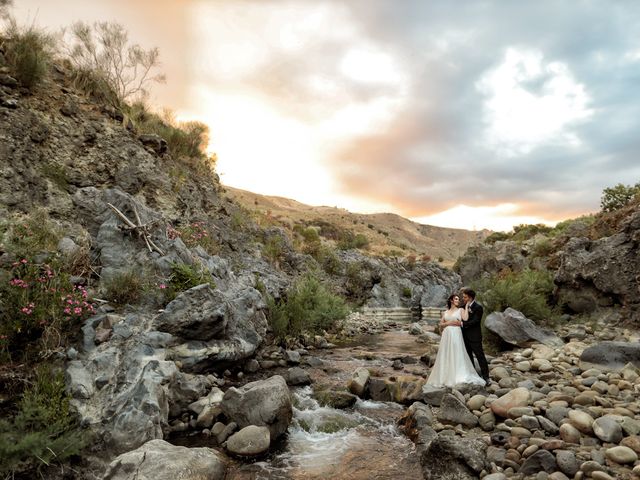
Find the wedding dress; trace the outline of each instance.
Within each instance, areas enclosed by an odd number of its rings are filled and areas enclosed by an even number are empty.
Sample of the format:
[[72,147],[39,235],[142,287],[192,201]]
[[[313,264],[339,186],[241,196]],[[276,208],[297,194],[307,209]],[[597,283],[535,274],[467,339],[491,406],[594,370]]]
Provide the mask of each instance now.
[[[447,326],[442,333],[437,356],[427,383],[431,385],[452,387],[458,384],[475,384],[484,386],[485,382],[477,373],[466,351],[462,334],[461,326]],[[461,310],[459,309],[452,314],[445,312],[444,317],[444,321],[461,321]]]

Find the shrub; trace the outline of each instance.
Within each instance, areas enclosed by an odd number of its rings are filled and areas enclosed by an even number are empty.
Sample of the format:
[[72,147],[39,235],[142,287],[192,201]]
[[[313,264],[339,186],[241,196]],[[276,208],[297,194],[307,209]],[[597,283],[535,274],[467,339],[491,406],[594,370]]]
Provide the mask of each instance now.
[[335,275],[340,273],[342,269],[342,264],[336,253],[331,247],[321,246],[314,257],[326,273],[331,275]]
[[504,232],[497,231],[499,232],[494,232],[485,238],[484,242],[488,244],[492,244],[498,241],[503,241],[508,239],[512,236],[508,233]]
[[573,219],[569,219],[558,223],[549,233],[549,237],[556,237],[562,235],[566,233],[573,236],[575,230],[581,230],[589,227],[595,223],[596,219],[596,215],[586,215]]
[[636,196],[640,195],[640,181],[634,185],[625,185],[620,183],[612,187],[604,188],[601,199],[601,209],[605,212],[609,212],[617,210],[629,204]]
[[79,453],[88,442],[86,434],[80,430],[77,420],[70,407],[70,398],[65,392],[65,384],[62,372],[53,373],[48,367],[41,367],[36,370],[36,377],[32,386],[25,391],[17,406],[17,413],[11,418],[4,417],[0,422],[0,457],[3,461],[0,465],[0,474],[12,478],[17,473],[37,472],[39,478],[44,478],[39,471],[53,462],[62,462]]
[[403,287],[402,292],[402,296],[405,298],[411,298],[412,296],[412,289],[409,287]]
[[512,239],[517,242],[522,242],[527,240],[533,237],[538,234],[548,234],[553,228],[543,224],[521,224],[523,225],[513,226],[513,232]]
[[178,293],[202,284],[209,283],[213,289],[216,286],[211,277],[211,273],[201,265],[193,265],[182,263],[174,263],[172,266],[172,272],[169,279],[173,292]]
[[267,296],[268,316],[274,335],[281,339],[293,335],[298,335],[305,332],[314,333],[329,329],[334,325],[336,321],[345,317],[348,312],[344,299],[328,291],[313,274],[307,274],[298,280],[288,292],[285,298],[277,301],[272,296]]
[[3,45],[7,62],[17,80],[26,88],[32,89],[45,79],[55,51],[56,39],[53,35],[47,33],[37,28],[33,25],[26,27],[20,27],[14,18],[9,18],[7,26],[3,34]]
[[547,238],[545,238],[535,243],[533,250],[533,255],[537,257],[547,257],[553,252],[554,248],[552,241]]
[[69,324],[75,321],[82,320],[95,313],[95,307],[89,300],[85,287],[71,285],[68,275],[62,271],[59,258],[53,256],[48,263],[39,263],[23,258],[13,264],[11,268],[11,278],[6,284],[0,285],[0,298],[2,298],[2,308],[0,312],[0,349],[5,357],[11,357],[17,353],[24,354],[31,342],[39,341],[44,350],[41,354],[47,354],[49,350],[58,348],[63,343],[64,333],[70,329]]
[[546,271],[525,270],[517,273],[510,272],[496,275],[478,282],[473,287],[479,292],[479,299],[485,306],[487,314],[496,311],[502,311],[509,307],[516,309],[532,320],[537,322],[550,323],[554,321],[556,313],[549,302],[554,288],[552,273]]
[[192,223],[174,228],[169,225],[167,229],[169,239],[174,239],[180,237],[185,244],[186,245],[191,248],[198,246],[200,246],[208,253],[214,255],[220,252],[219,246],[213,238],[209,228],[208,229],[205,222],[192,222]]
[[282,258],[284,251],[284,242],[281,236],[276,235],[272,235],[267,238],[262,251],[265,257],[272,263],[277,266]]
[[172,112],[166,109],[160,114],[151,112],[149,107],[142,101],[138,101],[124,107],[124,111],[139,132],[145,134],[156,134],[166,141],[170,154],[177,159],[196,159],[204,162],[211,166],[211,158],[207,158],[205,151],[209,141],[209,131],[207,126],[200,122],[178,122]]
[[438,258],[438,262],[440,263],[444,262],[444,258],[443,256],[439,256]]
[[119,305],[134,304],[140,301],[143,293],[147,286],[146,278],[136,271],[132,270],[117,274],[110,279],[104,282],[105,294],[107,299]]
[[159,65],[159,52],[157,48],[146,50],[137,44],[129,45],[128,33],[122,25],[114,22],[99,22],[89,25],[83,22],[75,22],[70,30],[70,37],[68,41],[68,56],[77,71],[81,72],[90,73],[96,83],[115,93],[115,97],[119,103],[146,96],[148,85],[153,82],[164,82],[165,76],[156,72]]
[[59,242],[62,237],[62,233],[58,225],[51,221],[44,210],[38,210],[28,216],[16,217],[5,224],[4,240],[7,250],[22,258],[29,258],[33,255],[38,253],[55,251]]
[[369,242],[367,238],[364,234],[354,234],[350,231],[344,231],[341,235],[337,245],[338,248],[342,250],[357,249],[367,249],[369,246]]

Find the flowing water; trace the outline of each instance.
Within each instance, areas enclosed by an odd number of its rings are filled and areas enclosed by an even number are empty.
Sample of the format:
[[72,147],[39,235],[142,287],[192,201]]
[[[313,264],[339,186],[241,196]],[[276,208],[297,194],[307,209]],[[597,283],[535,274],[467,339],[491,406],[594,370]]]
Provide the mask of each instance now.
[[[238,462],[230,466],[227,480],[293,480],[348,479],[352,480],[389,479],[423,479],[413,443],[401,433],[396,425],[405,408],[397,403],[358,400],[352,408],[341,410],[320,406],[313,396],[313,388],[323,389],[327,388],[344,389],[354,370],[362,365],[380,376],[390,376],[399,374],[391,368],[393,358],[411,356],[417,360],[424,351],[424,345],[420,344],[400,325],[379,334],[364,335],[336,348],[316,351],[311,352],[325,363],[319,368],[306,368],[313,380],[312,386],[291,389],[294,408],[293,419],[286,436],[268,457],[249,463]],[[422,363],[407,365],[401,374],[424,375],[427,369]],[[274,370],[269,374],[283,374]]]

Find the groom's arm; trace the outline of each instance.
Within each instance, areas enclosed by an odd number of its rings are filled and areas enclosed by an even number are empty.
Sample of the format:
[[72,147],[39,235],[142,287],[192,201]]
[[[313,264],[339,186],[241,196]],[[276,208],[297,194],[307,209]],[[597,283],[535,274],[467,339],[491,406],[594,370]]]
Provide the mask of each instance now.
[[473,326],[480,325],[483,315],[483,307],[480,305],[476,305],[476,306],[470,314],[469,312],[469,318],[465,321],[465,325],[467,328]]

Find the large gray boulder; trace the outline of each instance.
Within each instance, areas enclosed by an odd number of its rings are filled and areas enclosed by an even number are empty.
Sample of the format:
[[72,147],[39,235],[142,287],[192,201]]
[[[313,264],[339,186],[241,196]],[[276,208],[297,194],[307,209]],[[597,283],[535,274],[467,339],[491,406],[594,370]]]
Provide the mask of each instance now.
[[599,367],[600,369],[615,370],[620,370],[628,363],[633,363],[636,367],[640,367],[640,342],[625,342],[603,341],[587,348],[583,351],[580,357],[580,361],[581,367],[587,369],[593,366]]
[[261,426],[250,425],[235,433],[226,441],[226,447],[229,452],[235,455],[249,457],[260,455],[268,451],[270,444],[270,432],[267,427]]
[[488,315],[485,320],[485,327],[506,342],[518,346],[523,346],[529,342],[536,341],[549,346],[561,346],[564,342],[552,332],[538,326],[520,312],[512,308],[508,308],[503,312],[494,312]]
[[448,423],[456,425],[461,424],[467,427],[472,428],[478,425],[478,418],[472,413],[468,409],[465,404],[452,394],[446,394],[441,403],[438,418],[442,423]]
[[202,284],[185,291],[180,294],[164,308],[164,312],[157,317],[154,325],[156,330],[167,332],[184,339],[206,341],[224,334],[227,324],[228,311],[225,298],[221,293],[216,291],[208,284]]
[[269,427],[272,441],[276,439],[286,432],[292,418],[292,405],[289,391],[285,379],[278,374],[267,379],[248,383],[240,388],[232,387],[225,392],[221,406],[224,414],[241,428],[252,425]]
[[489,467],[486,457],[487,444],[480,439],[462,438],[456,436],[439,434],[428,444],[422,453],[420,458],[423,474],[425,480],[474,480],[478,478],[481,471]]
[[223,480],[226,472],[226,463],[223,455],[210,448],[189,448],[172,445],[165,441],[157,439],[149,441],[137,449],[118,456],[109,466],[102,480]]

